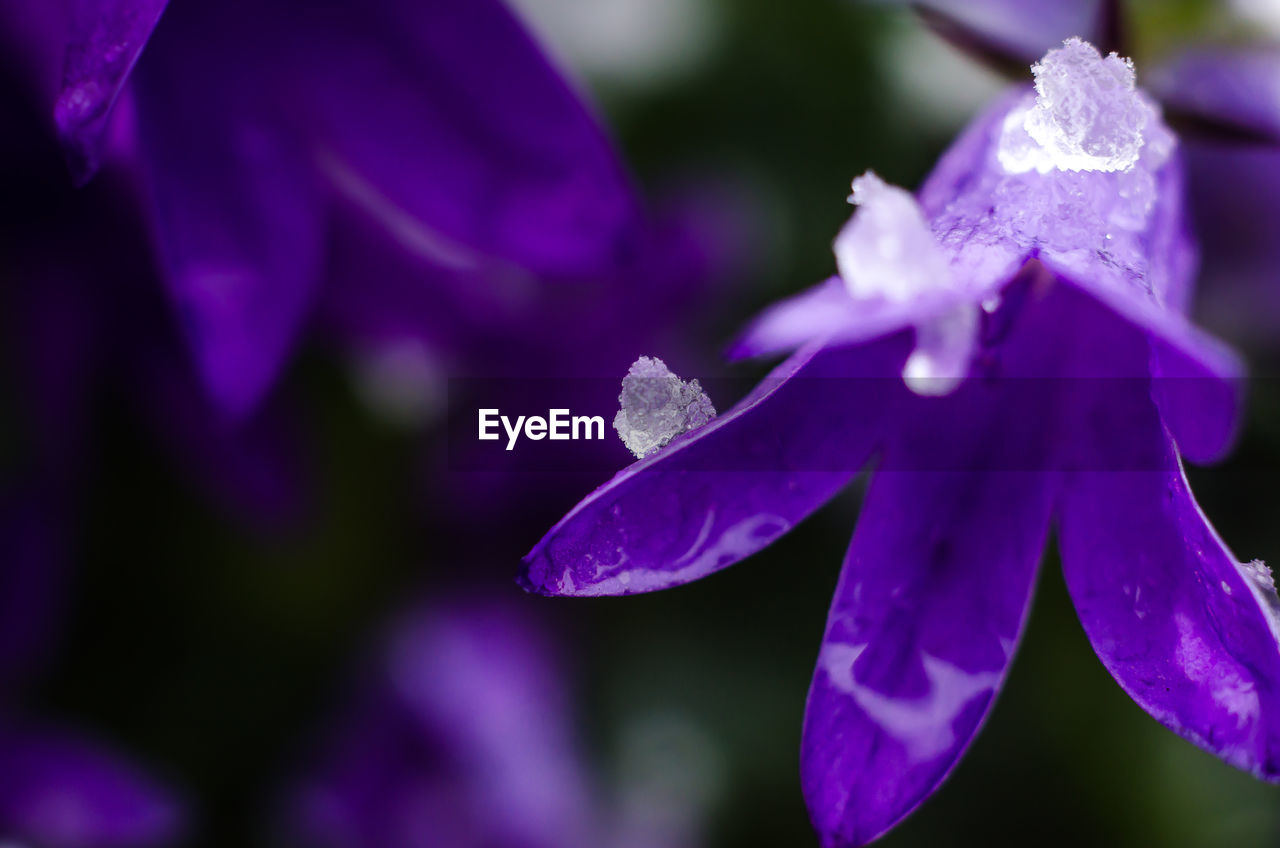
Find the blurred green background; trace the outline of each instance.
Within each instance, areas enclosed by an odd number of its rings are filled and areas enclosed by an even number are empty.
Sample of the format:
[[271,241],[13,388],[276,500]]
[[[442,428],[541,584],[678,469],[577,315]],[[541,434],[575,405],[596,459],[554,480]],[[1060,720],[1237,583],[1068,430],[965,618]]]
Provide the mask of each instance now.
[[[202,845],[246,844],[271,838],[267,823],[276,793],[348,679],[349,661],[406,593],[449,583],[454,568],[486,569],[491,592],[519,596],[511,577],[543,527],[504,519],[476,563],[475,551],[417,508],[422,483],[411,472],[435,431],[409,432],[379,423],[361,406],[342,365],[312,351],[287,381],[313,412],[316,518],[282,538],[248,532],[216,509],[119,415],[100,422],[104,445],[77,551],[81,567],[58,663],[36,694],[40,709],[98,727],[181,781],[200,805]],[[707,314],[706,350],[715,351],[760,307],[833,272],[830,241],[850,212],[845,200],[850,179],[871,166],[889,181],[915,186],[963,122],[997,86],[895,9],[833,0],[600,0],[600,7],[630,6],[631,13],[583,12],[597,0],[525,0],[521,5],[593,92],[646,190],[658,195],[693,176],[727,184],[754,228],[748,268]],[[804,701],[830,597],[857,510],[860,484],[768,551],[696,585],[655,595],[588,602],[517,598],[563,622],[574,649],[585,744],[603,780],[635,779],[635,768],[701,810],[709,846],[800,846],[814,844],[798,785],[798,750]],[[1128,700],[1099,665],[1073,616],[1052,551],[1047,554],[1028,635],[986,729],[945,787],[883,845],[1014,845],[1280,846],[1280,792],[1224,765],[1166,731]],[[1250,468],[1280,466],[1280,399],[1260,384],[1241,449],[1223,468],[1195,471],[1196,492],[1230,545],[1246,560],[1280,552],[1280,478]],[[1246,31],[1218,3],[1148,0],[1134,10],[1140,60],[1207,33],[1233,38]],[[671,750],[653,766],[635,751],[669,737]],[[429,482],[428,501],[448,499],[448,476]],[[558,492],[545,507],[550,516],[572,505],[573,497]],[[677,732],[645,736],[654,725]],[[1250,352],[1265,372],[1266,353]]]

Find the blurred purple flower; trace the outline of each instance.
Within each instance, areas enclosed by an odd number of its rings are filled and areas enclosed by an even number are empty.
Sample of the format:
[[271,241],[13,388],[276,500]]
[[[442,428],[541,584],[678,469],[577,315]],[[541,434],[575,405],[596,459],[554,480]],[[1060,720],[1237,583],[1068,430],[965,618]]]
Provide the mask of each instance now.
[[299,440],[286,398],[273,398],[251,421],[230,422],[209,402],[184,358],[180,339],[164,316],[166,309],[126,194],[109,181],[77,193],[66,185],[62,167],[23,99],[0,87],[0,117],[15,130],[7,137],[21,148],[0,174],[8,198],[27,201],[31,214],[12,213],[0,241],[5,266],[0,291],[3,361],[11,377],[12,400],[4,410],[20,445],[9,482],[43,507],[46,519],[65,526],[75,522],[81,486],[93,473],[99,438],[92,422],[107,400],[122,401],[183,471],[223,509],[257,528],[277,528],[298,521],[304,512],[306,481],[299,459]]
[[358,682],[355,697],[335,727],[319,761],[293,791],[285,811],[292,844],[336,848],[601,848],[619,843],[623,831],[610,825],[611,813],[596,794],[578,749],[567,683],[551,638],[526,611],[507,602],[457,598],[420,607],[399,619]]
[[[320,292],[334,202],[377,224],[386,250],[388,236],[436,270],[417,284],[459,286],[458,298],[494,274],[598,281],[641,251],[644,225],[631,184],[596,121],[498,0],[456,0],[301,3],[185,2],[168,7],[164,0],[86,0],[62,17],[59,4],[4,3],[11,29],[30,58],[33,79],[49,84],[52,64],[63,65],[54,119],[77,180],[88,180],[112,146],[135,164],[149,202],[152,235],[164,280],[208,389],[223,410],[244,417],[275,380]],[[366,261],[339,284],[360,291],[376,283]],[[114,106],[127,107],[125,121],[109,121]]]
[[772,542],[836,494],[873,455],[878,464],[837,587],[807,707],[802,748],[802,784],[824,846],[860,845],[884,833],[925,799],[951,771],[985,719],[1017,647],[1049,526],[1056,521],[1066,583],[1100,660],[1133,699],[1166,726],[1228,762],[1265,779],[1280,779],[1280,605],[1265,565],[1240,563],[1225,547],[1193,500],[1179,457],[1210,461],[1228,448],[1239,414],[1241,366],[1231,353],[1186,319],[1196,262],[1183,196],[1184,166],[1177,141],[1124,62],[1075,39],[1036,66],[1037,94],[1021,86],[977,119],[950,148],[915,197],[868,174],[855,182],[853,200],[860,208],[834,244],[840,276],[765,312],[734,348],[740,356],[800,349],[733,410],[619,474],[577,506],[527,555],[521,583],[548,595],[617,595],[677,586],[724,568]]
[[0,840],[45,848],[144,848],[174,844],[181,833],[182,811],[172,794],[106,747],[72,733],[0,720]]

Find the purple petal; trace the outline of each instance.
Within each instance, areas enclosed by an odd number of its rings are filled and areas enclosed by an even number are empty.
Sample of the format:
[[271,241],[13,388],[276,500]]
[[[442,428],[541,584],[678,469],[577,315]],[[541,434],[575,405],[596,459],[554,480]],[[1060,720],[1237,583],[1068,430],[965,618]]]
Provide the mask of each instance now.
[[919,0],[911,4],[924,19],[944,37],[972,55],[999,65],[1027,66],[1071,36],[1079,36],[1097,43],[1105,34],[1104,6],[1110,5],[1099,0]]
[[998,144],[1002,126],[1008,114],[1030,91],[1030,86],[1013,86],[972,121],[941,157],[918,191],[918,200],[936,235],[948,253],[953,277],[971,292],[988,292],[1014,277],[1033,253],[1032,247],[1018,240],[1011,228],[992,226],[992,188],[989,181],[994,172],[992,149]]
[[71,27],[71,35],[66,51],[62,89],[55,106],[55,123],[76,183],[86,183],[100,166],[107,125],[113,107],[169,0],[76,0]]
[[556,666],[552,642],[522,610],[491,602],[438,610],[405,623],[392,645],[391,669],[394,688],[424,732],[435,733],[463,751],[468,767],[480,778],[472,783],[473,803],[489,814],[488,827],[502,836],[500,843],[539,846],[586,845],[583,831],[589,819],[586,785],[575,750],[568,693],[563,671]]
[[1280,604],[1264,565],[1241,565],[1222,543],[1195,502],[1170,442],[1161,430],[1153,408],[1142,417],[1129,415],[1121,438],[1136,451],[1161,450],[1169,470],[1123,473],[1079,473],[1067,484],[1061,510],[1060,542],[1066,581],[1082,623],[1098,656],[1124,690],[1158,721],[1231,764],[1266,779],[1280,779]]
[[1186,325],[1152,335],[1152,392],[1165,424],[1171,432],[1181,455],[1193,463],[1206,464],[1222,459],[1234,443],[1239,431],[1245,405],[1246,377],[1244,364],[1234,351],[1216,339]]
[[855,302],[840,277],[832,277],[825,282],[770,307],[753,322],[734,343],[728,354],[732,360],[794,351],[815,339],[826,338],[832,345],[850,345],[869,341],[913,326],[945,312],[948,308],[966,300],[964,293],[917,298],[906,302],[885,300]]
[[1280,150],[1261,147],[1246,148],[1223,144],[1188,144],[1191,208],[1204,211],[1198,215],[1196,231],[1203,250],[1203,283],[1198,292],[1198,305],[1205,321],[1227,337],[1243,344],[1246,338],[1263,347],[1275,344],[1275,328],[1280,325],[1280,246],[1275,237],[1275,221],[1280,219]]
[[1038,561],[1044,544],[1054,489],[1052,475],[1028,471],[881,472],[874,476],[836,592],[807,707],[802,746],[802,781],[811,816],[825,846],[863,845],[885,832],[931,794],[951,771],[985,719],[1011,660],[1025,620]]
[[1223,138],[1280,147],[1280,49],[1255,48],[1235,51],[1202,49],[1182,54],[1171,64],[1157,71],[1149,82],[1149,87],[1162,98],[1173,117],[1181,120],[1191,130],[1198,130]]
[[[1172,313],[1141,297],[1129,297],[1123,291],[1092,281],[1082,284],[1080,276],[1072,276],[1065,281],[1076,286],[1116,313],[1131,329],[1148,336],[1151,352],[1150,362],[1142,368],[1153,377],[1152,392],[1182,452],[1194,462],[1210,462],[1220,457],[1230,446],[1237,432],[1244,405],[1244,365],[1235,353],[1220,342],[1198,330],[1180,314]],[[1116,376],[1141,376],[1134,373]]]
[[168,791],[111,752],[95,744],[62,733],[6,727],[0,730],[0,831],[23,842],[51,848],[113,848],[117,846],[148,846],[172,843],[180,833],[182,816],[178,803]]
[[1014,278],[1030,252],[1010,238],[971,238],[974,220],[988,219],[989,197],[974,198],[963,191],[986,165],[992,141],[1010,107],[1025,94],[1027,88],[1019,86],[983,112],[948,149],[919,191],[918,199],[926,215],[934,220],[934,230],[947,246],[951,270],[960,285],[920,295],[906,301],[853,299],[839,277],[833,277],[798,295],[771,306],[755,320],[734,343],[728,354],[734,359],[788,352],[814,339],[825,336],[833,344],[858,344],[910,327],[925,324],[961,303],[973,301],[976,292],[986,291]]
[[317,138],[319,161],[339,191],[390,229],[413,231],[419,244],[431,244],[451,264],[473,265],[494,258],[542,273],[591,273],[615,261],[637,223],[637,200],[602,129],[512,15],[496,0],[414,3],[409,0],[380,0],[371,4],[330,4],[325,9],[301,8],[289,25],[295,32],[291,102]]
[[984,170],[990,167],[991,147],[998,142],[1000,130],[1010,110],[1022,100],[1031,89],[1031,85],[1015,85],[994,101],[972,120],[941,156],[919,190],[917,198],[928,219],[936,219],[972,185],[979,181]]
[[[301,145],[280,127],[278,114],[264,94],[262,47],[250,39],[241,44],[229,43],[219,28],[230,24],[197,5],[173,9],[135,76],[140,134],[152,204],[153,228],[169,294],[181,316],[200,371],[215,402],[235,418],[247,414],[275,380],[293,344],[318,279],[322,236],[321,207]],[[235,50],[236,61],[230,63],[224,50]]]
[[1179,161],[1159,171],[1159,199],[1141,243],[1142,256],[1104,255],[1099,252],[1044,249],[1039,256],[1045,266],[1070,284],[1092,296],[1150,338],[1153,392],[1182,452],[1194,462],[1208,462],[1223,456],[1236,435],[1244,401],[1244,364],[1228,347],[1195,328],[1186,317],[1198,260],[1186,212],[1183,169]]
[[456,601],[415,612],[397,626],[372,678],[361,681],[357,706],[344,723],[322,768],[300,787],[292,813],[301,844],[334,846],[517,845],[532,848],[580,848],[590,844],[591,808],[574,741],[564,677],[546,633],[522,609],[492,602]]
[[907,352],[905,334],[868,347],[823,350],[816,344],[803,349],[780,366],[731,411],[617,475],[564,517],[527,555],[520,582],[530,591],[558,595],[609,595],[650,591],[686,583],[721,569],[766,546],[836,494],[864,464],[882,436],[894,400],[903,390],[898,375]]

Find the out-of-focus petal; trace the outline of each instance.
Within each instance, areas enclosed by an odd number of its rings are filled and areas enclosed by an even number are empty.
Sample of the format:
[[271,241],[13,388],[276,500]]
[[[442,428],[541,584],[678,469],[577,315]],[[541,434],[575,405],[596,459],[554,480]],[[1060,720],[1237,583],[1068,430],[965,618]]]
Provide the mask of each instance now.
[[183,821],[182,808],[170,791],[107,748],[59,731],[7,725],[0,729],[0,834],[43,848],[106,848],[158,846],[171,843],[179,837]]
[[1115,312],[1150,338],[1152,390],[1183,454],[1194,462],[1208,462],[1221,457],[1235,438],[1244,402],[1244,364],[1230,348],[1196,328],[1186,317],[1198,258],[1187,217],[1183,168],[1176,161],[1157,173],[1157,196],[1150,222],[1138,244],[1142,254],[1128,254],[1119,248],[1115,255],[1079,250],[1043,249],[1038,256],[1045,267]]
[[553,595],[612,595],[650,591],[686,583],[721,569],[765,547],[827,501],[858,472],[879,443],[902,384],[897,377],[907,353],[905,336],[897,336],[867,347],[826,349],[815,343],[794,354],[732,410],[628,468],[589,496],[547,533],[526,558],[520,581],[527,590]]
[[1246,50],[1200,49],[1185,53],[1153,74],[1148,85],[1163,100],[1172,120],[1182,123],[1189,132],[1198,132],[1221,139],[1280,147],[1280,49],[1255,48]]
[[833,277],[815,287],[771,306],[752,323],[733,344],[728,354],[732,360],[794,351],[816,339],[827,339],[831,345],[857,344],[902,330],[937,317],[967,298],[962,294],[942,292],[904,302],[887,300],[854,301],[840,277]]
[[513,263],[543,274],[597,273],[630,249],[639,210],[632,188],[600,126],[511,14],[497,0],[444,0],[420,4],[405,0],[379,0],[366,4],[300,5],[290,23],[291,108],[298,109],[318,145],[319,162],[338,190],[390,229],[411,230],[420,244],[431,244],[444,262],[464,266],[496,260]]
[[291,812],[300,845],[411,848],[418,846],[520,845],[530,848],[588,848],[595,821],[573,738],[565,679],[547,635],[522,609],[501,604],[454,599],[452,604],[437,604],[414,612],[398,623],[372,677],[361,681],[357,706],[334,738],[328,761],[300,787]]
[[1069,37],[1076,36],[1098,43],[1109,39],[1106,0],[916,0],[908,3],[940,35],[974,57],[1002,68],[1026,66]]
[[204,382],[218,406],[234,418],[246,415],[272,384],[291,350],[318,279],[322,245],[322,209],[304,147],[284,130],[267,92],[263,36],[248,32],[238,42],[226,37],[229,11],[197,5],[171,9],[134,75],[143,162],[152,201],[153,231],[168,292],[180,316]]
[[1067,482],[1061,508],[1060,542],[1066,581],[1081,621],[1101,661],[1125,691],[1158,721],[1233,765],[1266,779],[1280,779],[1280,606],[1268,571],[1260,564],[1242,564],[1228,551],[1195,503],[1171,442],[1162,430],[1153,407],[1124,416],[1125,427],[1110,434],[1120,451],[1162,453],[1167,471],[1080,472]]
[[[807,707],[802,746],[802,782],[810,813],[824,846],[860,846],[882,834],[919,805],[948,775],[980,727],[1003,680],[1021,632],[1049,522],[1055,476],[1043,471],[881,471],[873,479],[834,599]],[[994,431],[988,437],[997,441],[1005,435]]]
[[101,163],[106,128],[114,105],[167,5],[168,0],[74,0],[69,41],[66,48],[63,84],[54,111],[55,123],[76,183],[84,183],[95,173]]
[[1280,149],[1257,146],[1247,148],[1225,143],[1187,144],[1191,208],[1196,214],[1196,230],[1203,258],[1202,284],[1197,293],[1199,312],[1206,324],[1236,342],[1271,347],[1276,341],[1275,327],[1280,326],[1280,245],[1275,236],[1275,221],[1280,220]]
[[391,660],[392,686],[419,723],[421,732],[434,733],[458,749],[471,772],[474,803],[491,817],[488,826],[510,844],[584,846],[590,815],[586,785],[575,750],[567,683],[546,634],[520,609],[489,602],[439,609],[404,623],[393,641]]

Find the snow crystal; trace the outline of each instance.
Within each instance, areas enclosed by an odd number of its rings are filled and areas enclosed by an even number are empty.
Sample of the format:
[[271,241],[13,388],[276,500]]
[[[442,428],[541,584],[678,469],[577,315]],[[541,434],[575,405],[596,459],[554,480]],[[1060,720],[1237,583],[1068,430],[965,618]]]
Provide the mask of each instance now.
[[1104,58],[1092,44],[1073,37],[1032,66],[1036,89],[1035,103],[1025,110],[1015,110],[1006,122],[999,157],[1006,170],[1017,174],[1033,169],[1045,174],[1052,170],[1113,172],[1130,170],[1138,162],[1147,126],[1153,118],[1153,108],[1136,88],[1134,65],[1130,59],[1123,59],[1113,53]]
[[1272,570],[1261,560],[1254,560],[1248,563],[1241,564],[1240,571],[1261,589],[1267,592],[1276,593],[1276,587]]
[[678,435],[706,424],[717,415],[714,407],[696,379],[684,381],[670,371],[663,361],[655,357],[639,357],[623,379],[619,400],[621,407],[614,420],[614,427],[625,445],[638,458],[644,458],[666,445]]
[[887,184],[873,172],[869,171],[852,182],[853,193],[849,199],[859,209],[835,239],[834,247],[839,274],[854,299],[881,298],[897,302],[907,301],[930,289],[944,285],[949,276],[947,260],[915,198],[904,189]]

